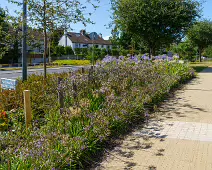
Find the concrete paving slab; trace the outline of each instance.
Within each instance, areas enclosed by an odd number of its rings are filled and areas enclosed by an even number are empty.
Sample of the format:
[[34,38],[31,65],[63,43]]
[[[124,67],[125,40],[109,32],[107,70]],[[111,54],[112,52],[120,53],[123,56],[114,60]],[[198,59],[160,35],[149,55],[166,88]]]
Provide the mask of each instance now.
[[208,68],[198,75],[200,76],[188,84],[182,89],[177,91],[173,97],[169,100],[166,100],[164,103],[155,114],[155,118],[151,120],[148,126],[145,126],[136,130],[126,137],[122,145],[116,147],[116,149],[110,152],[100,166],[95,169],[100,170],[124,170],[128,169],[137,170],[194,170],[212,170],[212,68]]

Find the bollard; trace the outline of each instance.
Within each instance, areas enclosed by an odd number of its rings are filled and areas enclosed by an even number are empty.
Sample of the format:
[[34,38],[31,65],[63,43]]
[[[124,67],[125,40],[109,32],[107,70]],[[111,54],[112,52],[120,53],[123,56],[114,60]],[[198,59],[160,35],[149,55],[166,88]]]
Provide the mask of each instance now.
[[25,118],[26,128],[28,128],[32,119],[31,103],[30,98],[30,90],[24,90],[24,108]]

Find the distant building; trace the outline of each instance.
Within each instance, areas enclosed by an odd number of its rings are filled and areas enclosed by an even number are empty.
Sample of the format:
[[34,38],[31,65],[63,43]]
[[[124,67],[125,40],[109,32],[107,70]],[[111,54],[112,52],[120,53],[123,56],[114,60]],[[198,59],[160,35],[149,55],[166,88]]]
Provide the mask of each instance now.
[[93,47],[99,48],[112,49],[112,44],[109,40],[105,40],[102,38],[102,34],[99,34],[99,35],[95,32],[88,33],[87,34],[85,30],[81,30],[80,33],[70,32],[64,32],[64,34],[59,41],[59,45],[64,46],[71,46],[73,50],[76,48],[87,48],[95,46]]
[[[29,29],[28,32],[28,36],[27,53],[27,62],[33,64],[39,63],[43,63],[44,44],[44,36],[42,32],[42,31],[34,29]],[[22,60],[22,56],[21,55],[18,61],[20,64]],[[49,49],[48,51],[48,41],[47,43],[47,52],[48,54]],[[48,62],[48,55],[47,55],[46,62]],[[20,50],[22,50],[22,45],[21,47],[20,45]],[[21,45],[21,43],[19,44]]]

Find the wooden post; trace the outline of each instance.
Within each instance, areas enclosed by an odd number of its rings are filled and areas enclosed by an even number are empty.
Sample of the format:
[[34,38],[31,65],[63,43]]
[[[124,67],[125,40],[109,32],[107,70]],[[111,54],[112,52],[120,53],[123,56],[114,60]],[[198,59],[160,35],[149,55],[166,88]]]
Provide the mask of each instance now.
[[28,128],[30,123],[32,119],[31,107],[30,94],[30,90],[24,90],[24,108],[25,118],[26,128]]
[[11,170],[11,163],[9,159],[8,162],[8,170]]
[[[64,108],[64,100],[63,102],[64,98],[63,96],[63,92],[60,88],[58,91],[58,100],[60,107],[60,108]],[[60,85],[61,80],[62,82],[62,78],[58,77],[58,88]]]
[[84,67],[82,67],[82,74],[86,73],[85,72]]

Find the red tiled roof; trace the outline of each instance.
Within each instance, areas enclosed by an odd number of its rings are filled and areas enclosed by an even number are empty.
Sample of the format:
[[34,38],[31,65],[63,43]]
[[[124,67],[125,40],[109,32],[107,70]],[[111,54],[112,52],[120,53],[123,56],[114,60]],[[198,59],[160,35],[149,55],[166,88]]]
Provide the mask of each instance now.
[[80,33],[68,32],[67,35],[72,42],[75,43],[91,44],[95,44],[106,45],[112,45],[110,41],[109,40],[105,40],[101,37],[98,35],[97,39],[93,40],[91,40],[88,34],[84,34],[84,35]]

